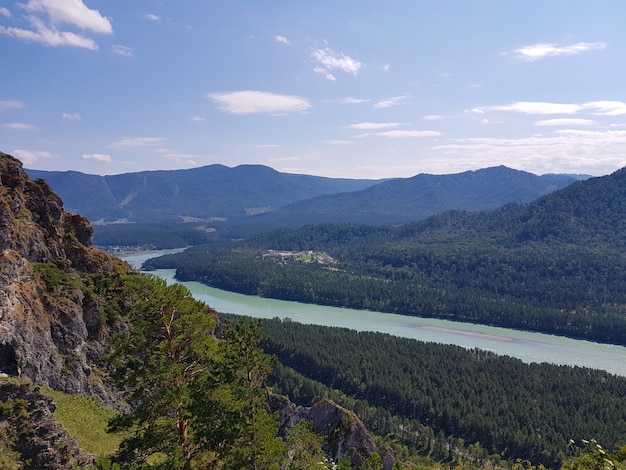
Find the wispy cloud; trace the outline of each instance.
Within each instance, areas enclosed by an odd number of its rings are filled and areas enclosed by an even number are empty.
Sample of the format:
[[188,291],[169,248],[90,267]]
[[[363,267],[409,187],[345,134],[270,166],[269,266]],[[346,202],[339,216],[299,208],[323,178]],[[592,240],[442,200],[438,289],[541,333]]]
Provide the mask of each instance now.
[[[96,10],[90,9],[80,0],[65,1],[57,0],[30,0],[25,4],[17,4],[27,12],[26,19],[30,24],[31,29],[26,29],[8,26],[0,26],[0,33],[20,40],[36,42],[52,47],[63,46],[70,46],[95,50],[99,48],[94,40],[84,35],[82,31],[104,34],[112,34],[113,30],[110,21]],[[61,25],[81,29],[80,33],[58,29]]]
[[601,174],[623,166],[626,159],[626,130],[612,130],[600,131],[577,129],[562,129],[552,134],[543,136],[537,135],[520,138],[502,138],[480,137],[461,139],[451,139],[446,143],[429,147],[430,151],[444,152],[445,158],[439,160],[453,166],[460,159],[466,162],[467,169],[501,164],[516,168],[523,168],[535,172],[567,172],[578,171],[582,173]]
[[138,148],[155,147],[164,145],[168,141],[164,138],[160,137],[133,137],[131,138],[124,138],[114,142],[109,146],[112,148]]
[[374,108],[378,109],[387,108],[394,106],[396,106],[402,103],[402,101],[406,100],[408,97],[407,95],[400,95],[402,96],[398,96],[378,101],[374,106]]
[[204,122],[205,120],[205,118],[200,116],[193,116],[191,119],[191,121],[198,122]]
[[436,131],[404,130],[392,130],[376,133],[374,135],[390,138],[410,138],[433,137],[439,136],[442,134],[440,132]]
[[84,160],[94,161],[101,162],[110,163],[112,162],[112,158],[111,156],[107,154],[102,154],[94,153],[92,154],[85,154],[81,157],[83,161]]
[[526,114],[538,114],[542,115],[553,114],[573,114],[583,108],[578,104],[568,104],[544,102],[517,102],[512,104],[503,105],[487,106],[475,108],[471,111],[478,113],[482,113],[486,111],[509,111],[518,112]]
[[600,50],[607,47],[607,42],[579,42],[574,44],[563,46],[559,46],[552,43],[540,43],[522,47],[514,50],[510,53],[504,54],[517,60],[528,61],[536,61],[547,57],[566,56],[576,55],[589,50]]
[[592,102],[588,102],[583,105],[585,109],[592,110],[592,114],[601,115],[611,116],[626,115],[626,103],[619,101],[594,101]]
[[325,76],[328,80],[335,81],[336,81],[336,77],[325,68],[323,67],[314,67],[313,71],[318,74]]
[[112,45],[111,47],[111,51],[116,54],[124,56],[129,57],[133,56],[133,49],[129,47],[121,45]]
[[331,71],[337,70],[354,75],[357,75],[362,66],[362,63],[345,54],[340,52],[336,52],[329,48],[322,49],[314,49],[311,53],[311,57],[319,64],[313,69],[316,73],[324,75],[329,80],[335,81],[336,78]]
[[588,126],[596,124],[596,122],[592,120],[587,119],[565,118],[558,118],[556,119],[542,120],[534,123],[535,126]]
[[351,97],[341,99],[337,100],[336,101],[342,104],[360,104],[369,102],[372,100],[367,99],[363,99]]
[[11,18],[12,16],[11,12],[6,8],[4,7],[0,7],[0,16],[6,17],[7,18]]
[[8,123],[4,124],[4,127],[8,129],[17,130],[31,130],[35,128],[31,125],[25,123],[15,122],[13,123]]
[[374,130],[394,128],[400,126],[400,123],[392,122],[376,122],[378,123],[370,122],[363,122],[361,123],[351,124],[349,127],[353,129],[364,130]]
[[65,113],[65,112],[61,114],[62,119],[66,120],[75,121],[79,121],[81,120],[81,116],[79,114],[75,113]]
[[275,39],[276,42],[281,43],[288,45],[291,45],[291,42],[284,36],[280,35],[276,35],[274,39]]
[[0,100],[0,109],[18,109],[23,108],[23,103],[19,101],[15,100]]
[[231,114],[241,115],[256,114],[283,114],[295,112],[304,112],[311,108],[311,104],[306,98],[290,95],[282,95],[268,92],[247,90],[245,91],[240,91],[220,93],[216,92],[207,94],[206,97],[215,102],[221,110]]
[[148,14],[144,15],[144,18],[151,21],[160,21],[161,19],[161,17],[155,14]]
[[562,103],[540,102],[517,102],[505,105],[483,106],[472,109],[471,112],[477,114],[483,114],[490,111],[506,111],[517,112],[532,115],[567,114],[574,114],[580,111],[584,110],[588,111],[592,114],[610,116],[626,115],[626,103],[619,101],[604,100],[602,101],[594,101],[582,103]]
[[22,161],[23,164],[28,165],[35,163],[39,160],[53,157],[53,154],[47,151],[31,151],[20,149],[16,149],[11,153],[17,158]]

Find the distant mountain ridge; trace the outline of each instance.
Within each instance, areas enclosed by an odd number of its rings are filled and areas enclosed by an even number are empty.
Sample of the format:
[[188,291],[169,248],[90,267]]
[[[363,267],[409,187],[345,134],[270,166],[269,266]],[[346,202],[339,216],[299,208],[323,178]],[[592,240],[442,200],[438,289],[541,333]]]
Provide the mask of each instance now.
[[277,221],[277,225],[283,225],[289,221],[292,227],[304,222],[313,224],[339,221],[383,225],[413,222],[450,209],[474,212],[493,209],[509,203],[526,203],[562,188],[580,179],[570,176],[553,174],[540,176],[502,166],[446,175],[419,174],[410,178],[401,178],[381,182],[362,190],[318,197],[296,202],[272,212],[253,216],[257,223],[264,221]]
[[256,213],[271,210],[296,201],[324,194],[359,190],[378,182],[377,180],[356,180],[281,173],[269,167],[260,165],[242,165],[232,168],[217,164],[188,170],[172,170],[150,171],[104,176],[90,175],[73,171],[61,172],[54,171],[26,170],[32,179],[44,178],[63,199],[67,210],[83,214],[94,223],[133,222],[165,222],[210,221],[218,219],[240,219]]
[[220,164],[185,170],[149,171],[107,176],[90,175],[72,171],[65,172],[26,170],[32,179],[43,178],[64,199],[67,211],[84,214],[93,224],[122,222],[153,223],[195,222],[224,223],[243,226],[255,225],[260,229],[339,221],[379,225],[403,223],[418,220],[449,209],[476,211],[495,208],[511,202],[529,202],[581,179],[570,175],[536,175],[502,166],[448,175],[421,174],[408,178],[374,180],[331,178],[283,173],[262,165],[243,165],[231,168]]

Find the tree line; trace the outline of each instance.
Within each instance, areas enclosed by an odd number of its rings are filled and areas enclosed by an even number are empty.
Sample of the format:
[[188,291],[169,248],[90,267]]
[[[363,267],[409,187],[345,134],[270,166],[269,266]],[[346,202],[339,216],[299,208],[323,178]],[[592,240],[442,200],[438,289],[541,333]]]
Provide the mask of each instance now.
[[[626,378],[587,368],[524,363],[519,360],[476,349],[470,350],[455,346],[423,342],[379,333],[301,324],[286,320],[262,320],[269,342],[263,347],[267,352],[276,355],[283,367],[290,368],[308,379],[302,379],[280,367],[273,375],[273,386],[303,405],[332,390],[340,391],[333,398],[356,410],[369,426],[381,435],[392,434],[399,439],[401,425],[406,432],[404,439],[419,450],[445,458],[445,452],[434,444],[433,436],[446,437],[448,442],[477,445],[484,450],[484,455],[498,456],[512,464],[518,457],[555,469],[575,454],[583,441],[594,438],[608,448],[616,448],[626,442]],[[320,389],[306,380],[317,381],[329,389]]]

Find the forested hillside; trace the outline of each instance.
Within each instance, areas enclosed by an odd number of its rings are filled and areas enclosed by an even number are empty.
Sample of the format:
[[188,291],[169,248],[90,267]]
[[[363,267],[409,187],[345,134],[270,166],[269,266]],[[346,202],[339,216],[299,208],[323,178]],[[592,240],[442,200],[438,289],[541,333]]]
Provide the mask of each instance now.
[[[626,169],[611,175],[579,182],[527,205],[510,205],[493,211],[474,214],[456,211],[441,214],[417,223],[388,228],[335,224],[272,232],[226,247],[196,247],[181,254],[149,261],[147,267],[175,267],[180,280],[197,280],[213,286],[248,294],[314,303],[369,309],[403,314],[444,318],[552,333],[604,342],[626,345]],[[332,265],[269,257],[268,250],[315,250],[327,253],[334,261]]]
[[[302,324],[295,322],[276,319],[262,321],[270,340],[265,350],[276,355],[282,364],[345,395],[332,396],[359,413],[369,426],[381,435],[392,435],[401,442],[410,443],[424,453],[443,452],[429,440],[436,436],[447,436],[459,446],[459,438],[467,445],[479,443],[485,453],[476,451],[473,457],[498,454],[503,458],[512,461],[519,457],[553,468],[558,467],[565,458],[576,454],[584,439],[594,438],[608,448],[613,448],[626,442],[626,378],[588,369],[542,364],[526,364],[518,360],[484,351],[417,341],[385,334]],[[280,368],[273,376],[275,386],[299,403],[306,404],[327,391]]]
[[374,225],[389,225],[417,221],[447,210],[464,210],[472,212],[494,209],[509,203],[526,203],[567,186],[578,179],[565,175],[537,175],[501,166],[446,175],[419,174],[409,178],[400,178],[378,183],[362,190],[321,196],[292,203],[274,211],[253,216],[251,221],[264,227],[297,227],[303,225],[336,222],[344,222]]

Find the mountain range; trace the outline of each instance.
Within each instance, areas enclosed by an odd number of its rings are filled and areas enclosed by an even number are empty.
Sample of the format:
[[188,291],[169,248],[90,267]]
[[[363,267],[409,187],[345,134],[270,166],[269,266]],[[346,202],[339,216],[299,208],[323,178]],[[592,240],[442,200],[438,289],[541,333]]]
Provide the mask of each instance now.
[[382,225],[395,224],[418,220],[449,209],[476,211],[495,208],[511,202],[529,202],[586,177],[582,176],[549,174],[540,176],[502,166],[448,175],[419,174],[410,178],[379,180],[332,178],[284,173],[259,165],[243,165],[231,168],[219,164],[186,170],[151,171],[105,176],[90,175],[72,171],[67,172],[26,170],[32,179],[42,178],[63,198],[66,211],[83,214],[95,225],[118,223],[169,223],[192,222],[208,223],[218,229],[227,226],[244,228],[253,226],[257,231],[280,227],[338,221]]

